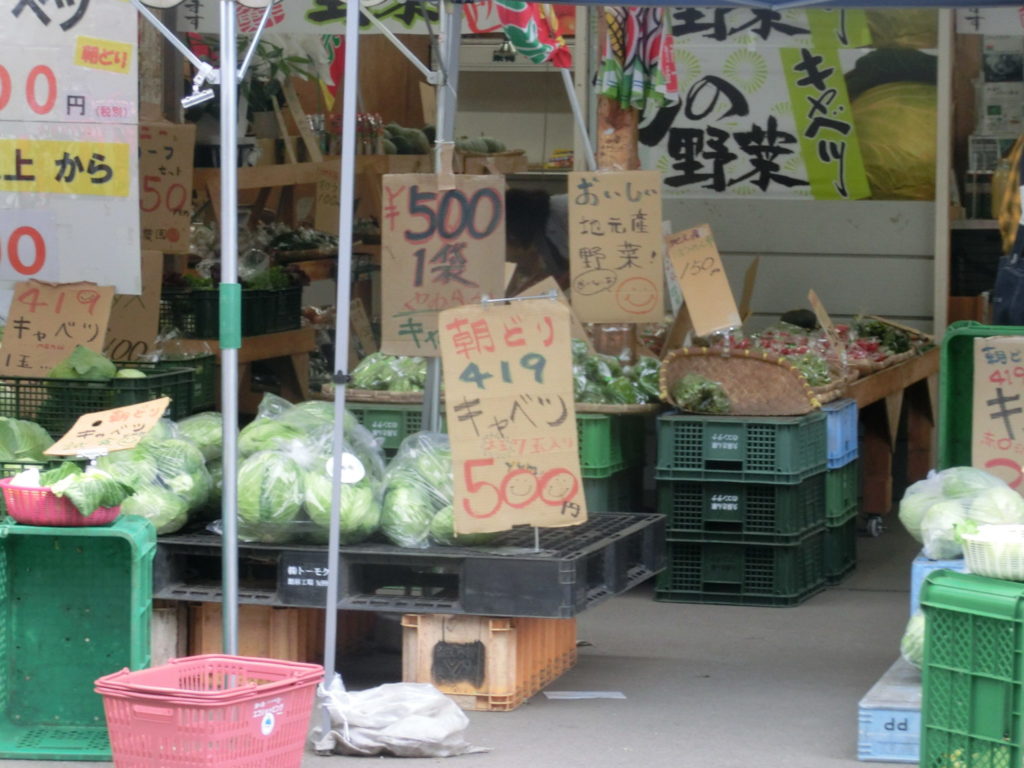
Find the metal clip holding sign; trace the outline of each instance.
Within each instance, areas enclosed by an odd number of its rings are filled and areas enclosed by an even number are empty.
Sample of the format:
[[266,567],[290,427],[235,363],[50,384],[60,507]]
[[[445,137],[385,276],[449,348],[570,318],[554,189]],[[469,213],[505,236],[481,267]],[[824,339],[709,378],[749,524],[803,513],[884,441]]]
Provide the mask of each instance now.
[[[542,300],[546,299],[550,300],[557,301],[558,297],[558,292],[553,290],[546,293],[528,296],[520,296],[504,298],[491,299],[485,294],[481,299],[480,303],[486,307],[488,305],[514,302],[519,301]],[[540,528],[536,526],[532,526],[534,531],[534,552],[538,553],[541,551],[540,544]]]

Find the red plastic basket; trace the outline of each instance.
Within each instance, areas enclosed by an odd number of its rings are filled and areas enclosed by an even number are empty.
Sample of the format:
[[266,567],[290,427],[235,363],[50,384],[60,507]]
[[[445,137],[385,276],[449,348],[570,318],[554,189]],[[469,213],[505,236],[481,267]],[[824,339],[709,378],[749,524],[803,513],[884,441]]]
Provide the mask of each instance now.
[[321,665],[213,654],[175,659],[159,667],[132,672],[126,669],[97,679],[96,690],[103,698],[114,765],[122,768],[300,768],[312,709],[314,689],[324,674]]
[[31,488],[11,485],[12,478],[0,479],[0,484],[8,514],[19,523],[38,526],[75,527],[109,525],[120,515],[120,507],[100,507],[87,516],[81,514],[69,499],[56,496],[49,488]]

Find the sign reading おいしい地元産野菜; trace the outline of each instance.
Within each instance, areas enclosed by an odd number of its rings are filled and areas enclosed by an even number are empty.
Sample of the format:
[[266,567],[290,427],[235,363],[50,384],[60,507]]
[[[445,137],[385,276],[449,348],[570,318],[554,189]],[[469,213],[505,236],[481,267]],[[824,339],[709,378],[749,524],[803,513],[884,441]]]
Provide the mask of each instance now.
[[455,176],[453,189],[439,189],[437,176],[424,174],[384,175],[382,203],[382,351],[388,354],[438,356],[438,312],[453,307],[479,302],[484,296],[503,297],[505,241],[504,176]]
[[442,311],[439,330],[445,378],[447,423],[452,447],[454,499],[453,516],[456,533],[491,532],[526,524],[541,527],[560,527],[585,523],[587,514],[580,469],[572,377],[569,308],[553,299],[532,299],[501,304],[473,305]]

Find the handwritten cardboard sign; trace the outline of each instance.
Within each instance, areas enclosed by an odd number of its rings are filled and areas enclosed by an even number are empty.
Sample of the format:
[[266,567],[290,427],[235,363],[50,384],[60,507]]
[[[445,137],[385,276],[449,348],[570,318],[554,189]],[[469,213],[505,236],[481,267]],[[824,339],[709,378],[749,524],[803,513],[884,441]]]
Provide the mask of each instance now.
[[522,293],[528,295],[542,295],[547,293],[554,292],[558,301],[565,305],[570,311],[570,329],[572,338],[585,341],[590,351],[594,351],[590,335],[573,310],[568,298],[562,290],[554,277],[548,276]]
[[808,300],[819,324],[826,334],[830,341],[833,349],[838,348],[839,344],[838,335],[830,316],[814,290],[813,289],[808,291]]
[[473,305],[442,311],[439,326],[446,392],[446,414],[453,455],[454,519],[457,533],[499,531],[523,524],[547,527],[576,525],[587,521],[587,512],[580,471],[571,364],[569,310],[556,300],[524,300],[502,305]]
[[0,374],[30,377],[45,377],[53,367],[70,355],[78,344],[97,352],[102,352],[114,293],[114,286],[98,286],[91,283],[47,283],[36,281],[28,281],[15,284],[8,313],[0,357]]
[[190,249],[190,234],[193,181],[193,160],[196,128],[194,124],[179,125],[168,123],[139,124],[139,197],[143,248],[170,253],[188,253]]
[[457,176],[454,188],[440,191],[437,176],[423,174],[385,175],[383,184],[382,269],[382,351],[388,354],[434,356],[439,354],[437,326],[438,312],[453,307],[476,303],[485,295],[501,298],[504,289],[505,233],[504,178],[499,176]]
[[149,352],[153,346],[159,329],[161,278],[163,267],[163,254],[156,251],[143,251],[141,255],[143,292],[138,295],[114,294],[103,352],[110,359],[116,362],[135,360]]
[[82,415],[65,435],[43,452],[47,455],[60,456],[86,455],[135,447],[156,424],[166,411],[171,401],[168,396],[143,403]]
[[1024,454],[1024,356],[1024,336],[1001,336],[974,339],[974,361],[971,444],[971,464],[1003,479],[1019,492],[1024,491],[1022,487]]
[[661,174],[656,171],[570,173],[569,178],[569,238],[571,285],[574,309],[582,322],[652,322],[661,320],[664,313],[663,239],[660,231],[662,219],[661,190]]
[[378,349],[370,320],[361,299],[357,297],[350,301],[350,326],[358,343],[363,356],[375,353]]
[[683,293],[688,313],[693,323],[695,334],[702,336],[741,325],[740,316],[709,225],[705,224],[675,233],[668,238],[669,254],[676,277]]

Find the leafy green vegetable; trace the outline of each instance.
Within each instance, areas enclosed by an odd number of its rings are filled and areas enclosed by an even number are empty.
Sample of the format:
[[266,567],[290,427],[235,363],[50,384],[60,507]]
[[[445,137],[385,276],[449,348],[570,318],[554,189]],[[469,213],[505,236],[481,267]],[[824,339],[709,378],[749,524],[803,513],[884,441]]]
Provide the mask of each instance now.
[[725,414],[730,412],[731,404],[725,391],[721,384],[694,373],[689,373],[682,377],[674,384],[672,393],[677,407],[682,410],[698,413]]
[[93,351],[81,345],[77,345],[69,356],[50,371],[49,378],[88,380],[107,380],[115,377],[117,370],[116,366],[108,359],[101,354]]
[[69,476],[82,473],[82,469],[78,464],[68,461],[64,461],[56,467],[41,474],[39,480],[40,487],[51,487],[59,481]]
[[631,379],[624,376],[620,376],[612,379],[606,384],[605,388],[608,402],[615,404],[641,404],[646,402],[646,398],[636,385]]
[[397,545],[410,548],[427,548],[430,526],[435,511],[429,490],[420,485],[390,484],[385,493],[381,515],[381,529],[387,538]]
[[147,378],[146,373],[140,369],[134,368],[122,368],[117,370],[115,378],[122,379],[138,379]]
[[212,483],[201,452],[193,443],[179,438],[145,443],[142,447],[156,465],[158,476],[165,487],[182,498],[190,511],[199,509],[205,505],[208,499]]
[[196,445],[207,462],[220,458],[222,454],[223,420],[221,414],[217,412],[204,412],[187,417],[177,423],[178,429],[182,436]]
[[816,387],[828,385],[832,379],[827,360],[814,353],[788,355],[789,362],[793,364],[805,378],[809,386]]
[[96,459],[96,466],[104,471],[136,492],[149,486],[159,484],[159,473],[155,459],[141,445],[136,448],[116,451]]
[[122,513],[146,518],[155,528],[158,535],[170,534],[180,530],[188,521],[188,506],[183,499],[163,487],[150,483],[139,488],[120,505]]
[[924,644],[926,628],[925,614],[918,609],[911,617],[906,626],[900,645],[900,652],[902,657],[911,664],[920,669],[923,665],[924,653]]
[[282,452],[272,451],[260,451],[248,457],[240,466],[238,478],[238,496],[239,534],[248,540],[275,542],[283,535],[287,535],[287,527],[297,516],[304,500],[302,472],[297,462]]
[[4,460],[22,460],[45,461],[43,451],[50,447],[54,442],[47,432],[38,424],[34,422],[12,418],[0,417],[0,457]]
[[89,516],[98,508],[118,507],[130,493],[131,489],[116,480],[109,474],[101,470],[93,468],[88,471],[68,474],[49,487],[57,497],[67,497],[83,516]]
[[246,457],[265,450],[280,450],[286,447],[290,442],[302,439],[304,435],[303,431],[279,422],[275,419],[267,418],[257,418],[240,431],[238,439],[238,449],[240,456]]
[[[354,484],[342,484],[341,489],[339,513],[340,531],[340,540],[342,544],[354,544],[366,540],[378,530],[380,524],[381,508],[374,481],[366,475],[362,480]],[[330,528],[332,478],[324,472],[306,472],[304,476],[304,500],[306,513],[312,521],[325,528]]]
[[421,548],[428,547],[430,524],[436,512],[451,504],[453,495],[450,444],[447,435],[421,431],[406,438],[386,470],[383,505],[381,515],[381,529],[387,538],[399,546]]
[[449,504],[436,513],[432,518],[429,528],[430,539],[435,543],[447,546],[485,546],[491,543],[497,538],[498,534],[494,533],[482,533],[457,535],[454,530],[453,507]]

